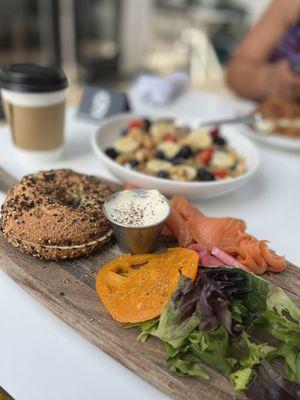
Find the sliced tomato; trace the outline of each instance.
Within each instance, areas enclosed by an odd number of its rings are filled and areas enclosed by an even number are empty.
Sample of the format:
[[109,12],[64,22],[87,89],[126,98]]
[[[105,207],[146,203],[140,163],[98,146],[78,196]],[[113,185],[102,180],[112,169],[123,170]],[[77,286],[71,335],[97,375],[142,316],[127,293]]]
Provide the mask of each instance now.
[[227,177],[228,176],[228,172],[226,170],[222,169],[221,169],[216,171],[215,170],[214,175],[217,177],[221,179],[223,179]]
[[137,120],[133,120],[129,123],[128,128],[143,128],[145,127],[145,123],[144,122],[142,119],[135,119]]
[[199,161],[205,165],[208,165],[211,160],[213,154],[213,150],[211,149],[206,149],[200,152],[199,153],[197,157],[198,157]]

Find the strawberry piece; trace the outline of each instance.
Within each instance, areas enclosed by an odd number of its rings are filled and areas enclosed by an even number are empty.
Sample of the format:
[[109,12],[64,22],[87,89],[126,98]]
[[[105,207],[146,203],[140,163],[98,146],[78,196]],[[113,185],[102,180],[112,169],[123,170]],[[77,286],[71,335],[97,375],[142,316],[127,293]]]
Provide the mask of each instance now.
[[143,128],[145,127],[145,123],[144,122],[142,119],[135,119],[137,120],[133,120],[129,123],[128,128]]
[[176,140],[174,136],[170,133],[168,133],[164,135],[163,140],[165,141],[176,142]]
[[197,155],[197,157],[201,163],[205,164],[203,165],[208,165],[211,160],[213,154],[213,150],[211,149],[206,149],[202,151]]
[[223,179],[227,177],[228,176],[228,172],[225,170],[220,169],[220,170],[215,171],[214,174],[217,177],[221,179]]

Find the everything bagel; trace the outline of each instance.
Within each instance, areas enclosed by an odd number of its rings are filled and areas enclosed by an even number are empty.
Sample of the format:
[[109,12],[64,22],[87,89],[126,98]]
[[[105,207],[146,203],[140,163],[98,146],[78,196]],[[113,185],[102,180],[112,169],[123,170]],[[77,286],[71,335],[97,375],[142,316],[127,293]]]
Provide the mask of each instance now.
[[101,247],[111,239],[112,233],[109,223],[102,211],[103,203],[111,194],[108,187],[95,177],[77,173],[71,170],[61,169],[40,172],[23,177],[9,192],[2,206],[2,228],[3,236],[14,246],[25,252],[38,258],[51,260],[58,259],[68,259],[83,256],[87,256],[94,250]]

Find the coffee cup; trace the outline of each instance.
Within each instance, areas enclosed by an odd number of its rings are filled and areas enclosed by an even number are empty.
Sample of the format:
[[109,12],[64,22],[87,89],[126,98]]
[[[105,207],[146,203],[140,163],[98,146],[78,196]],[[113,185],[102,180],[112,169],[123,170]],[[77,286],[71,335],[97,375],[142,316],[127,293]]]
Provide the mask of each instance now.
[[5,67],[0,70],[0,79],[1,93],[5,116],[9,124],[15,148],[19,156],[29,162],[35,161],[40,162],[49,162],[54,161],[59,158],[63,150],[64,134],[65,98],[66,89],[68,85],[68,81],[63,71],[56,67],[28,63],[24,64],[15,64]]

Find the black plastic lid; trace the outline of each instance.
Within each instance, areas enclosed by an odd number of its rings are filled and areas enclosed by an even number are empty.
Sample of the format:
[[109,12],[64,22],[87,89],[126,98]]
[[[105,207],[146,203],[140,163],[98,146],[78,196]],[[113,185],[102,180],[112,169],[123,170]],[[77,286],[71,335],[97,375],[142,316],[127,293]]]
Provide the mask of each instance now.
[[4,67],[0,71],[0,84],[1,88],[19,92],[50,92],[60,90],[66,88],[68,85],[67,77],[61,69],[54,66],[47,66],[31,63],[24,63],[20,64],[14,64]]

